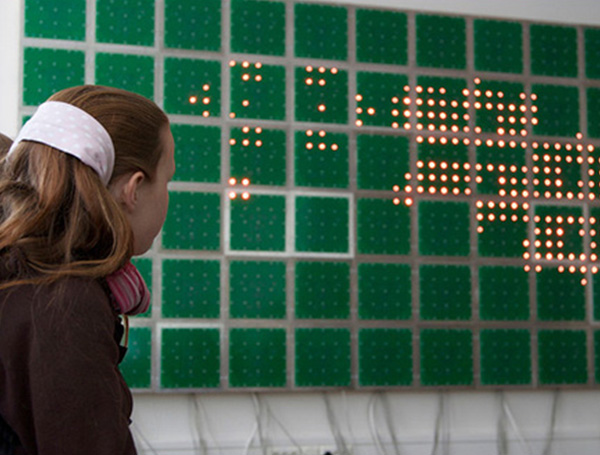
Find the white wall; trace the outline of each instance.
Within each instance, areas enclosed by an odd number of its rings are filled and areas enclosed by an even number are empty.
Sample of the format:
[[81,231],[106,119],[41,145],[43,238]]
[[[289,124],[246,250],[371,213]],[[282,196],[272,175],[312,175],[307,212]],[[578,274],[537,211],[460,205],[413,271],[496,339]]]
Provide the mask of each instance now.
[[[600,453],[600,391],[563,391],[557,394],[548,391],[510,392],[389,393],[375,395],[368,393],[332,393],[327,395],[308,393],[272,393],[255,396],[246,393],[193,395],[175,394],[135,394],[134,428],[141,453],[184,455],[202,453],[225,455],[251,453],[291,454],[296,444],[305,448],[322,449],[350,445],[354,454],[447,454],[476,455],[501,453],[520,454],[562,454],[595,455]],[[364,4],[405,9],[543,21],[600,25],[600,0],[351,0],[339,1],[329,0],[329,3]],[[17,133],[18,115],[20,10],[21,0],[0,0],[0,130],[12,136]],[[265,444],[290,451],[259,451],[259,432]],[[498,448],[503,434],[508,442],[507,452]],[[434,452],[436,429],[439,443]],[[547,445],[549,436],[553,436],[551,446]],[[210,448],[208,452],[203,451],[204,443]],[[395,444],[390,435],[393,428]],[[246,450],[253,435],[250,450]],[[381,435],[377,445],[377,432]]]

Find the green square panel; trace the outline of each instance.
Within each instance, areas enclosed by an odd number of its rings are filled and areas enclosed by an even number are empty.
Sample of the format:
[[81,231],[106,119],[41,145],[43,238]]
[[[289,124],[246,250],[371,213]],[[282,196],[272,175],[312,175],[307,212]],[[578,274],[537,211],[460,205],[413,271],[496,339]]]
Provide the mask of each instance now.
[[584,30],[585,48],[585,73],[587,78],[592,79],[600,79],[600,28],[589,28]]
[[233,0],[231,6],[231,48],[232,52],[283,56],[285,52],[285,23],[286,19],[284,2],[256,0]]
[[407,386],[412,384],[413,363],[412,356],[412,332],[408,329],[361,329],[358,336],[359,352],[359,386]]
[[528,320],[530,316],[528,274],[522,267],[504,266],[481,266],[479,270],[479,312],[481,320]]
[[85,41],[86,7],[86,0],[25,0],[25,36],[32,38],[40,38],[57,39],[81,41]]
[[409,171],[409,141],[407,137],[386,135],[373,135],[359,134],[357,138],[357,184],[359,189],[392,190],[395,185],[405,186],[408,182],[407,175]]
[[532,375],[531,358],[531,344],[529,331],[520,329],[493,329],[480,331],[481,352],[481,382],[485,385],[514,385],[531,384]]
[[374,254],[397,255],[409,254],[411,237],[410,226],[410,208],[403,204],[397,206],[388,199],[370,199],[362,198],[357,201],[357,245],[359,254]]
[[522,83],[516,82],[489,80],[481,80],[474,91],[476,112],[475,122],[483,133],[497,133],[506,143],[512,140],[519,141],[521,137],[521,131],[526,128],[531,116],[528,112],[523,100],[524,94],[524,87]]
[[220,127],[177,124],[172,124],[171,129],[175,143],[175,150],[176,172],[173,181],[194,182],[219,183],[221,178],[221,131]]
[[230,246],[232,250],[273,251],[285,251],[285,219],[286,203],[285,196],[263,195],[253,195],[247,200],[237,198],[231,201],[231,233]]
[[532,24],[530,28],[531,68],[532,75],[538,75],[564,77],[577,77],[578,73],[577,38],[577,33],[576,28],[572,27],[536,24]]
[[356,14],[356,58],[358,62],[406,65],[408,60],[408,37],[407,14],[398,12],[363,9],[357,9]]
[[220,194],[214,193],[170,192],[170,201],[168,213],[162,232],[162,246],[167,249],[208,250],[219,250],[221,244],[220,233],[221,203]]
[[197,318],[214,319],[220,317],[220,261],[210,260],[166,259],[163,262],[162,295],[162,316],[168,318]]
[[464,18],[456,17],[418,14],[416,17],[416,37],[417,65],[421,67],[427,67],[453,69],[466,69],[466,23]]
[[595,138],[600,138],[600,88],[587,88],[587,110],[588,132],[588,136]]
[[295,52],[296,57],[323,59],[346,60],[348,56],[348,28],[347,9],[343,7],[313,4],[296,4],[294,8]]
[[418,208],[419,244],[419,250],[422,255],[429,255],[468,256],[470,252],[469,213],[469,204],[460,202],[421,201]]
[[349,183],[349,145],[348,136],[343,133],[333,133],[322,130],[316,131],[308,130],[295,132],[295,186],[339,188],[347,188]]
[[584,219],[582,209],[577,207],[553,206],[540,206],[535,207],[535,227],[534,231],[535,237],[534,243],[535,251],[535,259],[560,260],[567,260],[573,262],[579,259],[584,252],[583,239],[583,227]]
[[348,123],[348,71],[332,68],[307,66],[305,67],[297,67],[295,71],[295,119],[299,121],[344,124]]
[[350,268],[348,263],[324,262],[297,262],[295,273],[295,314],[297,319],[348,319],[350,314]]
[[515,202],[507,203],[503,201],[498,203],[491,201],[478,201],[476,205],[478,225],[477,229],[478,247],[479,255],[487,257],[523,257],[527,251],[525,245],[527,241],[527,210]]
[[405,94],[408,87],[408,76],[400,74],[367,72],[357,72],[357,109],[357,126],[379,126],[397,128],[404,125],[407,120],[404,111],[409,108],[399,103],[401,99],[403,103],[406,99]]
[[439,265],[421,265],[420,270],[420,319],[425,320],[469,320],[471,316],[471,272],[469,266]]
[[533,84],[532,91],[537,97],[535,104],[538,110],[536,114],[537,124],[535,124],[533,130],[534,134],[539,135],[560,136],[575,137],[580,130],[579,117],[580,104],[579,103],[579,91],[578,87],[540,84]]
[[[453,138],[458,138],[452,133],[468,132],[469,112],[465,91],[467,87],[466,79],[458,78],[431,76],[417,76],[417,85],[408,98],[403,99],[403,103],[414,102],[417,106],[417,129],[425,131],[441,131]],[[436,142],[432,143],[445,145],[441,137],[438,142],[436,137]],[[426,142],[431,144],[432,138],[428,137]]]
[[216,61],[197,60],[180,58],[168,57],[165,61],[164,80],[164,108],[168,113],[208,117],[220,115],[221,71],[220,63]]
[[522,25],[517,22],[513,22],[493,20],[476,19],[474,22],[474,49],[475,69],[478,71],[490,71],[519,74],[523,72],[523,46]]
[[286,383],[286,329],[276,329],[234,328],[230,330],[229,351],[229,383],[231,387],[284,387]]
[[600,321],[600,274],[595,273],[597,274],[593,274],[592,282],[593,288],[592,299],[593,297],[593,321]]
[[324,197],[308,197],[300,196],[295,199],[296,211],[296,227],[295,250],[301,252],[314,252],[345,253],[349,252],[349,202],[348,198]]
[[585,298],[585,288],[581,283],[581,276],[579,273],[559,272],[558,269],[553,268],[551,269],[543,269],[536,275],[537,287],[537,305],[538,319],[545,321],[572,321],[574,320],[583,321],[586,315]]
[[149,56],[103,53],[96,53],[95,79],[95,83],[99,85],[111,86],[137,93],[147,98],[154,99],[154,59]]
[[220,329],[204,328],[200,329],[190,328],[163,328],[161,343],[161,387],[165,389],[180,388],[217,388],[220,384]]
[[249,179],[251,184],[285,186],[286,182],[286,134],[285,130],[264,129],[259,127],[253,128],[245,126],[241,128],[235,128],[231,129],[230,148],[230,156],[231,176],[240,182],[245,178]]
[[85,53],[81,51],[62,50],[58,49],[24,48],[23,73],[23,105],[36,106],[47,100],[51,95],[60,90],[70,87],[84,84]]
[[[152,259],[148,258],[141,257],[133,257],[131,260],[132,264],[137,268],[147,286],[151,294],[153,291],[153,286],[152,273],[153,263]],[[135,317],[142,318],[147,318],[151,316],[152,310],[152,303],[149,308],[146,312],[141,314]]]
[[149,4],[147,0],[122,0],[118,1],[110,0],[96,0],[96,41],[103,43],[109,43],[148,46],[154,46],[155,14],[154,1]]
[[264,65],[259,62],[255,63],[245,62],[231,62],[230,85],[231,89],[230,118],[247,118],[271,120],[285,120],[286,114],[286,72],[284,66],[274,65]]
[[[576,197],[581,193],[579,197],[583,197],[582,189],[583,187],[582,174],[583,170],[581,153],[576,148],[571,146],[563,147],[559,144],[551,148],[549,143],[546,142],[541,149],[538,144],[534,143],[534,150],[532,156],[534,164],[532,168],[534,189],[533,196],[537,198],[541,195],[547,199],[554,197],[558,199],[566,195],[568,199]],[[594,164],[593,160],[590,164],[590,169],[594,169]]]
[[473,336],[471,330],[459,329],[423,329],[420,334],[421,383],[426,386],[469,385],[473,384]]
[[579,330],[539,330],[538,335],[539,383],[544,385],[553,384],[585,384],[588,378],[587,367],[587,351],[586,332]]
[[337,329],[331,328],[298,328],[295,332],[295,384],[299,387],[330,387],[349,386],[351,381],[351,363],[350,330],[342,328]]
[[595,382],[600,384],[600,331],[596,330],[594,333],[594,355],[595,375]]
[[[476,168],[477,174],[476,180],[478,193],[486,195],[498,195],[503,197],[508,196],[514,197],[523,195],[523,191],[527,190],[527,183],[526,150],[520,146],[516,146],[513,148],[495,144],[491,146],[485,145],[478,146],[476,150],[477,158],[477,164]],[[523,204],[518,204],[520,208]]]
[[151,328],[147,327],[133,327],[129,329],[129,342],[127,348],[127,353],[123,361],[119,366],[127,384],[131,388],[149,388],[151,385],[151,343],[152,339]]
[[407,320],[411,318],[412,312],[411,267],[407,264],[362,263],[358,265],[358,317],[362,320]]
[[229,276],[230,282],[230,318],[243,318],[284,319],[286,315],[286,264],[282,262],[248,261],[232,261],[230,265],[230,272]]
[[439,193],[447,197],[456,196],[462,194],[470,194],[471,190],[469,187],[470,177],[467,146],[460,142],[455,144],[450,142],[445,143],[428,141],[418,144],[418,158],[417,165],[418,171],[416,175],[417,183],[416,189],[418,193],[433,194]]
[[193,0],[165,0],[165,36],[164,41],[167,48],[216,51],[221,50],[221,0],[204,0],[200,2]]

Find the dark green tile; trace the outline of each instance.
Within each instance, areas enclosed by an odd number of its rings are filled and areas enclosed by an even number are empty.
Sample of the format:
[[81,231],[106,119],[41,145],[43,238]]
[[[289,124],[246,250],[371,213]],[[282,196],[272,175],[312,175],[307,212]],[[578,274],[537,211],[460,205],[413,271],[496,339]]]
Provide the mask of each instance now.
[[588,28],[584,30],[585,60],[585,73],[587,78],[592,79],[600,79],[600,28]]
[[595,382],[600,384],[600,331],[598,330],[593,331],[594,337],[594,355],[595,375]]
[[471,272],[469,266],[439,265],[421,265],[420,270],[420,319],[425,320],[469,320],[471,316]]
[[230,332],[229,359],[229,382],[232,387],[284,387],[286,383],[286,329],[276,329],[232,328]]
[[587,381],[587,359],[586,332],[579,330],[539,330],[538,337],[539,380],[542,385],[561,384],[585,384]]
[[421,201],[418,208],[419,214],[419,250],[422,255],[429,255],[467,256],[470,252],[469,215],[469,204],[460,202]]
[[411,267],[407,264],[362,263],[358,265],[358,315],[361,320],[407,320],[411,318],[412,312]]
[[231,96],[230,111],[232,116],[239,118],[247,118],[271,120],[285,120],[286,112],[286,72],[284,66],[274,65],[264,65],[260,63],[236,62],[231,69],[231,76],[230,80]]
[[406,65],[408,58],[408,37],[407,14],[399,12],[363,9],[357,9],[356,14],[356,58],[358,62]]
[[253,185],[270,185],[285,186],[286,182],[286,134],[285,130],[264,129],[259,127],[251,128],[246,126],[242,128],[235,128],[231,129],[230,150],[230,163],[231,171],[230,175],[240,182],[244,178],[248,178]]
[[577,33],[576,28],[563,26],[535,24],[531,24],[530,29],[531,69],[532,74],[537,75],[564,77],[577,77],[578,73],[577,38]]
[[427,67],[453,69],[466,69],[466,24],[464,18],[456,17],[418,14],[416,17],[416,37],[417,65],[421,67]]
[[193,0],[165,0],[165,36],[164,41],[167,48],[217,51],[221,50],[221,0],[204,0],[200,2]]
[[221,178],[221,131],[220,127],[194,125],[172,124],[171,129],[175,142],[175,150],[176,172],[173,181],[219,183]]
[[359,329],[359,386],[407,386],[412,384],[412,332],[408,329]]
[[588,136],[595,138],[600,138],[600,88],[587,88],[587,110],[588,132]]
[[537,307],[538,319],[545,321],[572,321],[574,320],[583,321],[586,315],[585,300],[585,287],[581,285],[581,275],[566,272],[560,273],[556,268],[544,269],[536,274],[537,290]]
[[522,205],[513,202],[509,203],[504,202],[496,203],[492,201],[478,201],[477,207],[478,233],[477,237],[479,255],[487,257],[522,257],[528,251],[524,244],[527,239],[527,212]]
[[295,71],[295,121],[344,124],[348,123],[348,71],[332,68],[305,66],[307,67],[297,67]]
[[359,134],[357,138],[356,146],[357,150],[357,184],[359,189],[390,190],[396,185],[403,187],[407,182],[406,175],[409,171],[409,141],[406,137],[398,136]]
[[359,254],[370,254],[401,255],[410,253],[411,230],[410,225],[410,209],[404,205],[394,205],[390,199],[374,199],[360,198],[357,202],[357,246]]
[[[539,243],[536,245],[536,252],[540,254],[540,258],[560,260],[565,259],[572,261],[576,259],[584,252],[583,239],[581,233],[583,217],[582,209],[577,207],[553,206],[540,206],[535,207],[535,219],[537,231],[535,231],[536,239]],[[548,258],[548,254],[553,255]],[[561,258],[561,254],[565,256]]]
[[350,330],[342,328],[337,329],[321,328],[298,328],[295,332],[295,384],[299,387],[330,387],[349,386],[351,379],[351,363]]
[[408,85],[408,77],[402,74],[367,72],[358,72],[357,77],[357,119],[362,126],[377,126],[398,128],[403,126],[407,119],[404,114],[405,107],[398,101],[404,99],[406,93],[405,89]]
[[515,73],[519,74],[523,72],[523,48],[522,25],[517,22],[477,19],[474,22],[474,49],[475,69],[478,71],[490,71],[510,73]]
[[285,25],[286,19],[285,2],[257,0],[233,0],[231,6],[231,48],[233,52],[285,56]]
[[[476,87],[474,93],[476,96],[476,101],[480,103],[480,108],[476,110],[476,125],[485,133],[498,133],[507,142],[510,140],[520,140],[520,131],[528,126],[523,124],[521,120],[529,122],[531,114],[527,112],[523,113],[520,111],[511,111],[509,106],[514,105],[515,109],[519,109],[524,102],[521,96],[525,93],[523,84],[519,82],[515,82],[491,80],[482,80]],[[517,134],[509,135],[510,129],[514,129]]]
[[301,186],[339,188],[347,188],[349,183],[349,145],[348,136],[343,133],[333,133],[322,130],[317,131],[309,130],[295,132],[295,186]]
[[286,202],[284,196],[262,195],[252,195],[247,201],[239,197],[231,201],[231,241],[230,246],[232,250],[273,251],[285,251],[285,216]]
[[25,36],[32,38],[40,38],[85,41],[86,10],[86,0],[25,0]]
[[154,59],[149,56],[103,53],[96,53],[95,79],[95,83],[99,85],[111,86],[137,93],[147,98],[154,99]]
[[530,316],[528,275],[522,267],[504,266],[481,266],[479,270],[479,312],[481,320],[528,320]]
[[478,193],[486,195],[511,195],[511,192],[518,191],[511,196],[522,195],[524,190],[527,190],[527,179],[526,156],[526,150],[519,146],[512,148],[495,144],[492,146],[482,145],[477,147],[476,151],[477,155],[477,163],[482,167],[477,170],[477,176],[481,178],[477,183],[477,189]]
[[148,46],[154,46],[155,14],[154,1],[149,5],[146,0],[122,0],[118,2],[111,0],[97,0],[96,5],[96,41],[103,43],[109,43]]
[[295,201],[296,209],[296,227],[295,250],[301,252],[314,252],[347,253],[349,249],[349,202],[348,198],[326,197],[318,197],[298,196]]
[[466,99],[464,91],[467,87],[467,81],[461,78],[434,76],[417,76],[417,87],[412,90],[409,98],[416,98],[418,122],[417,129],[419,124],[424,131],[446,131],[454,133],[463,131],[468,124],[469,109],[465,103]]
[[151,385],[151,360],[152,338],[152,330],[148,327],[133,327],[129,329],[129,342],[126,356],[123,361],[119,366],[129,388],[149,388]]
[[299,319],[348,319],[350,314],[350,268],[348,263],[324,262],[297,262],[295,276],[295,316]]
[[232,261],[230,265],[229,285],[230,291],[230,318],[246,318],[283,319],[286,315],[286,264],[282,262],[244,261]]
[[163,262],[162,295],[162,316],[168,318],[202,318],[215,319],[220,317],[220,261],[208,260],[166,259]]
[[347,9],[343,7],[315,4],[296,4],[294,8],[295,56],[308,58],[342,60],[346,60],[348,55],[348,32]]
[[427,386],[462,385],[473,385],[473,336],[471,330],[459,329],[422,329],[420,335],[421,384]]
[[481,331],[480,335],[481,351],[481,382],[485,385],[515,385],[530,384],[532,371],[531,364],[531,349],[530,334],[528,330],[516,329],[490,329]]
[[536,116],[538,124],[534,126],[533,131],[535,135],[566,136],[572,138],[580,131],[579,116],[580,105],[579,102],[579,91],[578,87],[570,86],[537,84],[532,85],[532,93],[538,97],[535,103],[538,109]]

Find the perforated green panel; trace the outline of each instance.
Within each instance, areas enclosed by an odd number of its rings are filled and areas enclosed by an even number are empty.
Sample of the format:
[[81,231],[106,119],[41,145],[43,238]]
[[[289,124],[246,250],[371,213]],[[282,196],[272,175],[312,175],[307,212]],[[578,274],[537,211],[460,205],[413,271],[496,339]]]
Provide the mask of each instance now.
[[295,316],[300,319],[347,319],[350,314],[350,269],[348,263],[322,262],[297,262],[295,276]]
[[56,39],[73,40],[83,41],[85,38],[85,24],[86,0],[28,0],[25,4],[25,37]]
[[122,0],[118,1],[112,0],[97,0],[96,5],[96,38],[98,42],[146,46],[151,46],[154,44],[155,12],[154,7],[147,7],[149,6],[146,0]]
[[313,4],[296,4],[294,9],[295,17],[295,56],[300,57],[323,59],[347,60],[348,36],[347,9],[343,7]]
[[424,320],[469,320],[471,316],[471,279],[469,266],[422,265],[420,269],[420,318]]
[[412,316],[411,300],[412,296],[411,277],[411,269],[409,265],[401,264],[363,263],[358,266],[359,305],[358,314],[360,319],[367,320],[406,320]]
[[532,371],[531,364],[531,344],[529,331],[520,329],[509,330],[505,329],[495,329],[491,330],[482,330],[480,334],[481,352],[481,380],[483,384],[494,385],[507,385],[530,384]]
[[408,44],[407,15],[399,12],[358,9],[356,13],[356,59],[361,62],[405,65],[408,59]]
[[511,73],[522,73],[523,69],[523,47],[522,24],[514,22],[478,19],[474,21],[474,47],[475,69],[479,71],[493,71]]
[[298,387],[341,386],[350,386],[351,372],[350,343],[350,330],[346,329],[322,328],[300,328],[295,330],[295,382]]
[[135,327],[130,329],[129,334],[129,342],[126,357],[119,367],[129,387],[134,388],[149,388],[151,384],[151,348],[152,332],[150,328],[146,327]]
[[466,68],[466,24],[463,18],[455,17],[418,14],[416,18],[416,25],[417,65],[423,67],[462,69]]
[[240,52],[253,54],[274,55],[284,55],[285,51],[285,3],[277,1],[267,2],[260,0],[233,0],[231,10],[231,21],[232,27],[231,48],[233,52]]
[[349,201],[345,198],[321,197],[303,197],[296,197],[296,250],[303,252],[317,252],[346,253],[349,249]]
[[360,360],[359,373],[359,381],[361,386],[406,386],[412,384],[412,332],[407,329],[360,329],[359,334],[359,356]]
[[165,28],[164,43],[167,48],[190,49],[198,50],[219,51],[221,47],[221,0],[204,0],[200,2],[193,0],[165,0]]
[[346,124],[348,120],[348,75],[347,71],[325,66],[314,67],[309,65],[305,67],[298,67],[295,71],[295,120],[303,122],[312,122]]
[[295,132],[295,186],[347,188],[349,183],[349,144],[347,134],[329,133],[325,130],[308,130]]
[[586,335],[584,331],[576,330],[542,330],[538,331],[539,346],[539,379],[542,384],[580,384],[587,382],[587,370]]
[[175,143],[176,172],[174,176],[174,181],[218,183],[221,177],[221,129],[217,127],[194,125],[172,124],[171,129]]
[[281,196],[261,195],[254,195],[248,200],[237,198],[231,202],[231,242],[230,246],[232,250],[244,250],[283,251],[285,247],[285,198]]
[[469,385],[473,383],[473,336],[471,330],[453,329],[423,329],[420,334],[421,370],[421,381],[424,386],[445,385]]
[[229,281],[230,295],[230,318],[284,319],[286,315],[286,268],[284,262],[233,261],[230,265]]
[[251,128],[246,126],[242,128],[236,128],[231,131],[230,147],[231,165],[231,176],[240,181],[244,178],[248,178],[252,184],[286,186],[286,131],[263,129],[259,127]]
[[547,25],[540,25],[534,24],[530,27],[531,41],[531,70],[533,74],[540,75],[567,77],[577,77],[578,73],[577,56],[577,33],[575,27],[563,27]]
[[231,95],[230,111],[233,117],[259,119],[285,120],[286,114],[286,98],[285,94],[286,78],[285,67],[277,65],[264,65],[259,62],[252,63],[245,61],[243,62],[233,62],[230,81]]
[[528,320],[530,315],[529,306],[529,298],[528,275],[521,267],[509,266],[487,266],[479,268],[479,285],[480,299],[479,308],[481,320]]
[[153,57],[131,55],[104,53],[98,53],[96,56],[96,71],[95,84],[102,85],[112,86],[137,93],[150,99],[154,99],[154,61]]

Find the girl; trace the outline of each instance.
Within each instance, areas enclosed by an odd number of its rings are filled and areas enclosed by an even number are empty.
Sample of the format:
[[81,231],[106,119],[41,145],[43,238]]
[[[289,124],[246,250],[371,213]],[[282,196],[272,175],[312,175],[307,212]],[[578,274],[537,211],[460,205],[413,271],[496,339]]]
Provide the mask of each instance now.
[[119,314],[136,314],[146,310],[149,303],[148,289],[129,259],[148,250],[165,220],[168,202],[167,184],[175,172],[174,143],[166,115],[152,102],[138,95],[117,89],[95,86],[80,86],[58,92],[39,108],[21,131],[0,165],[0,451],[3,433],[5,450],[17,454],[98,454],[115,455],[136,453],[129,429],[129,419],[132,409],[131,395],[119,371],[121,327]]

